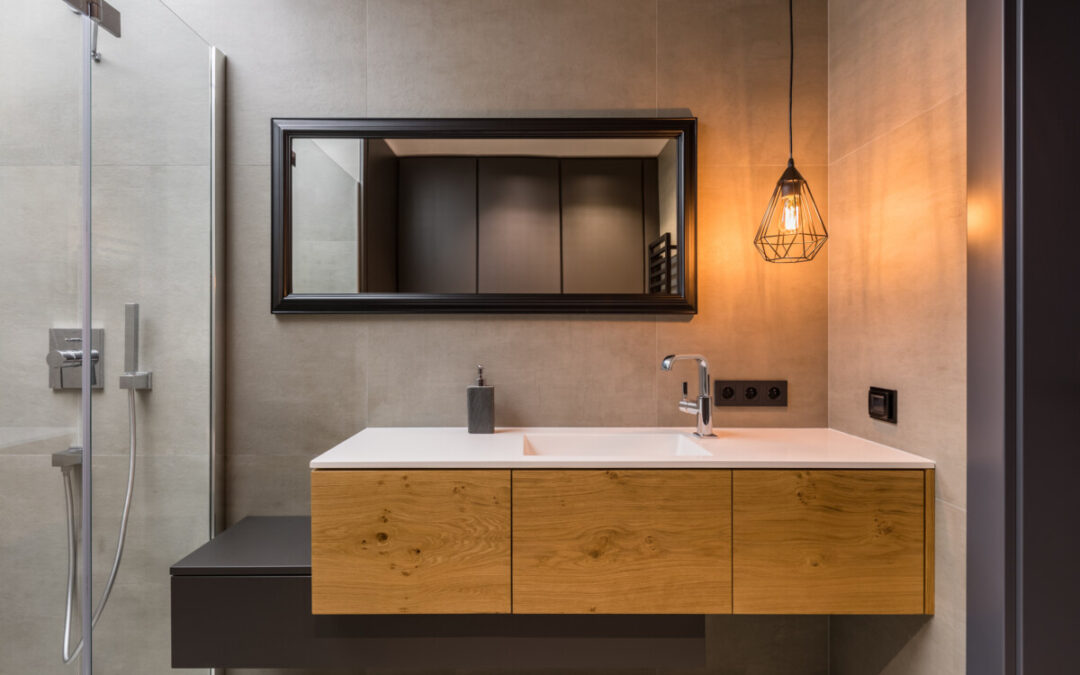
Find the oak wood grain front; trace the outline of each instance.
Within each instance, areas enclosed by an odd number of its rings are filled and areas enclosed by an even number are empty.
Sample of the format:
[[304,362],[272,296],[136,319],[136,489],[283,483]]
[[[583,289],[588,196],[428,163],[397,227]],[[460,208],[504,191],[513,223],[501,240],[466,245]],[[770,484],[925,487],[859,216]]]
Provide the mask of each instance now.
[[513,604],[515,613],[731,613],[731,472],[727,470],[530,470],[513,472]]
[[919,470],[738,470],[733,476],[733,563],[734,613],[743,614],[921,614],[927,607],[924,595],[926,589],[925,504],[927,497],[926,472]]
[[506,470],[317,470],[312,472],[312,608],[314,614],[481,613],[507,613],[511,611],[510,471]]

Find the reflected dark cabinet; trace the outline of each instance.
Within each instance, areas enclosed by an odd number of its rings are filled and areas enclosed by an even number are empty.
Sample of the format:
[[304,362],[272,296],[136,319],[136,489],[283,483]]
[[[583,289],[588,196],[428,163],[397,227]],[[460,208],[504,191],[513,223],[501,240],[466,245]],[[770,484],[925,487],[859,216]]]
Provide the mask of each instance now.
[[646,173],[655,177],[656,159],[613,159],[562,159],[561,164],[563,282],[566,293],[645,293],[646,246],[657,234],[657,185],[655,180],[645,181]]
[[632,158],[594,160],[529,157],[406,157],[399,160],[397,247],[383,251],[383,258],[394,258],[398,271],[396,291],[407,293],[646,293],[647,245],[658,236],[657,186],[645,180],[646,172],[655,176],[655,160]]
[[539,157],[489,157],[478,160],[478,237],[477,292],[482,293],[558,293],[562,291],[560,268],[560,232],[559,159]]
[[273,120],[273,312],[570,312],[693,313],[695,309],[695,119],[622,119],[360,120]]
[[477,160],[473,158],[449,157],[406,157],[399,159],[397,254],[398,282],[396,291],[407,293],[472,293],[476,291],[477,239]]

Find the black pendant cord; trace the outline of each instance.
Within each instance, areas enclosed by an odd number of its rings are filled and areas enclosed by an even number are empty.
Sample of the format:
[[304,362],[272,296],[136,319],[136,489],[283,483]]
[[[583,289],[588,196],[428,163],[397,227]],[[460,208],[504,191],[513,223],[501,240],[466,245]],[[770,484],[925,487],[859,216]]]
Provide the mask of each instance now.
[[787,74],[787,162],[795,163],[795,143],[792,131],[792,108],[795,97],[795,0],[787,0],[787,37],[788,51]]

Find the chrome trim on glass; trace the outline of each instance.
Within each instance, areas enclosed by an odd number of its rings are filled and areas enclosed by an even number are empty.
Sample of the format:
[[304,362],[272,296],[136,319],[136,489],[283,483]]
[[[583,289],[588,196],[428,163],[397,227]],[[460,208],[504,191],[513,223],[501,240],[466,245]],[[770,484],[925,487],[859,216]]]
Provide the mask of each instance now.
[[210,490],[209,535],[211,539],[224,528],[224,386],[225,382],[224,353],[224,263],[225,241],[225,77],[226,57],[220,50],[212,45],[209,49],[210,81],[211,151],[211,235],[210,239],[211,285],[210,310],[210,409],[209,450],[210,456],[209,485]]
[[[89,18],[95,27],[100,26],[117,38],[121,38],[121,12],[104,0],[63,0],[73,11]],[[92,39],[89,53],[96,53]]]
[[[87,15],[83,15],[82,25],[81,134],[82,230],[81,345],[92,345],[91,313],[92,249],[91,231],[92,219],[91,202],[92,116],[91,57],[94,21]],[[83,451],[81,516],[83,532],[87,542],[91,541],[92,525],[92,419],[91,415],[92,369],[81,368],[81,430]],[[83,647],[80,669],[81,675],[93,675],[93,559],[91,546],[83,546],[83,583],[80,604]]]

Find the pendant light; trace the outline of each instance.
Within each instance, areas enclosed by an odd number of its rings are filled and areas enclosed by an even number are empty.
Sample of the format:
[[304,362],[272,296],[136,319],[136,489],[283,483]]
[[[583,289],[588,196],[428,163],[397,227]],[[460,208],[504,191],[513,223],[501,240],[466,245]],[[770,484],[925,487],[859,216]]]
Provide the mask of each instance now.
[[794,37],[793,0],[789,0],[789,45],[790,49],[789,72],[789,156],[787,166],[778,181],[756,234],[754,241],[755,247],[766,261],[778,263],[802,262],[812,260],[824,245],[828,236],[825,226],[806,180],[795,167],[793,159],[792,122],[794,60]]

